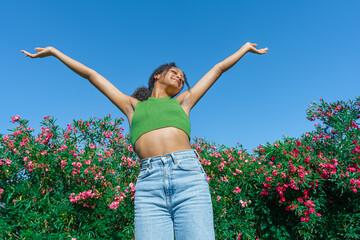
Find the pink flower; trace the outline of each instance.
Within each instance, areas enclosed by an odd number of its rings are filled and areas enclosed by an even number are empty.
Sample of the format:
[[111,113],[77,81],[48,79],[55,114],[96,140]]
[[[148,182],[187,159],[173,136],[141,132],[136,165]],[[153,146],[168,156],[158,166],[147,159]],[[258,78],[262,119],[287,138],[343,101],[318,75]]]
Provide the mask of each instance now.
[[66,150],[67,149],[69,148],[65,145],[62,145],[60,149],[62,151]]
[[248,205],[247,200],[243,201],[241,200],[238,202],[240,202],[242,207],[247,207]]
[[18,115],[14,116],[12,118],[12,123],[15,123],[15,121],[18,121],[21,117]]
[[128,145],[127,148],[128,151],[132,152],[133,150],[133,149],[132,145]]
[[302,217],[301,216],[301,221],[308,222],[309,222],[309,217],[304,217],[306,218]]
[[221,181],[223,181],[228,182],[228,181],[227,177],[221,177]]
[[222,198],[220,196],[217,196],[217,201],[218,201]]
[[108,206],[112,209],[117,209],[119,204],[119,202],[115,201],[116,202],[113,202]]
[[236,190],[233,190],[233,193],[240,193],[241,191],[241,190],[238,186],[234,189]]
[[6,159],[5,163],[9,166],[12,162],[10,159]]
[[273,178],[271,177],[267,177],[266,180],[268,182],[273,181]]
[[261,196],[264,195],[268,196],[270,194],[265,190],[267,189],[263,189],[261,193],[260,194]]
[[313,201],[309,200],[305,202],[304,205],[309,208],[311,208],[315,206]]

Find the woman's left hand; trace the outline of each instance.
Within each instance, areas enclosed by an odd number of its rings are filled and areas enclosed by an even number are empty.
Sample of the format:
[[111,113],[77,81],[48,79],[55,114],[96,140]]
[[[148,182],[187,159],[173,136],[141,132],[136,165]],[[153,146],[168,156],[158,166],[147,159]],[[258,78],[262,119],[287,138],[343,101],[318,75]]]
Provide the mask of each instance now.
[[262,54],[267,53],[268,49],[269,48],[256,49],[255,47],[258,45],[254,43],[247,42],[243,47],[245,47],[247,50],[247,52],[257,53],[258,54]]

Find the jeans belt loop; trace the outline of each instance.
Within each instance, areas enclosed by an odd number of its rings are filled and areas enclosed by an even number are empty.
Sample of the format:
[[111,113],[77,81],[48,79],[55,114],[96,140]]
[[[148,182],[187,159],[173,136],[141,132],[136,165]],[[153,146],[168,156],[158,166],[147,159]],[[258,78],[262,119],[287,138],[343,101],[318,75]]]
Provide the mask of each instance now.
[[197,151],[197,150],[194,149],[194,151],[199,160],[200,160],[200,157]]
[[161,154],[161,158],[163,165],[165,165],[167,158],[168,157],[166,157],[162,155]]
[[171,153],[171,156],[173,161],[176,166],[177,164],[177,159],[175,157],[174,153]]
[[151,158],[148,158],[147,163],[147,167],[150,171],[151,170],[151,166],[150,162]]

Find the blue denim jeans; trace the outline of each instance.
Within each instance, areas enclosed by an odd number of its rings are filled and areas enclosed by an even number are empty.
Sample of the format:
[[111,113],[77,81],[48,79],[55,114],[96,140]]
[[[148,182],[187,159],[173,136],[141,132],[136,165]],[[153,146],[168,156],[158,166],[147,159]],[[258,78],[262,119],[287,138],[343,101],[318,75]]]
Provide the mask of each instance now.
[[206,178],[206,174],[200,162],[196,149],[179,151],[141,160],[141,169],[135,187],[135,240],[173,240],[175,235],[175,240],[211,240],[215,239],[213,219],[213,211],[209,185]]

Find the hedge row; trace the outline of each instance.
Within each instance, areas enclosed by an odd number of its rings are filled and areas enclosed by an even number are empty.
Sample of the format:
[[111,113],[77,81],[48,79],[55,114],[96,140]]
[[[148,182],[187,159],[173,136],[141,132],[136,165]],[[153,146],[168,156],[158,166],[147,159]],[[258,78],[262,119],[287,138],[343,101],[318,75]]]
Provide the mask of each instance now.
[[[199,152],[201,162],[207,174],[213,200],[216,239],[360,239],[360,164],[360,131],[358,125],[360,114],[360,98],[353,100],[328,103],[320,99],[320,103],[312,103],[307,110],[307,118],[311,121],[318,121],[314,130],[304,134],[299,138],[286,137],[271,144],[260,145],[250,154],[240,144],[231,148],[195,137],[190,145]],[[28,126],[28,121],[18,116],[12,117],[13,124],[20,124],[6,135],[0,133],[0,239],[134,239],[134,201],[136,177],[140,170],[139,161],[129,141],[129,134],[123,135],[123,118],[112,120],[110,114],[102,119],[93,118],[87,121],[78,120],[68,125],[66,129],[60,129],[53,118],[46,116],[41,123],[41,131],[37,136],[33,135],[34,130]]]

